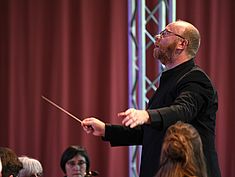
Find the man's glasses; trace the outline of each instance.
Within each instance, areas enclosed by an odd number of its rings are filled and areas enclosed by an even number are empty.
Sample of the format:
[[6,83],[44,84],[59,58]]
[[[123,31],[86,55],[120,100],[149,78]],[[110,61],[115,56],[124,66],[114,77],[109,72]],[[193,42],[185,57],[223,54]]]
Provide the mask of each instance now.
[[74,161],[68,161],[67,163],[71,168],[78,165],[81,166],[86,164],[87,163],[83,160],[79,160],[77,163]]
[[30,177],[40,177],[44,174],[42,173],[38,173],[30,175]]
[[170,34],[172,34],[185,40],[187,40],[185,38],[180,35],[173,32],[167,29],[166,29],[162,31],[158,34],[162,37],[165,37],[169,35]]

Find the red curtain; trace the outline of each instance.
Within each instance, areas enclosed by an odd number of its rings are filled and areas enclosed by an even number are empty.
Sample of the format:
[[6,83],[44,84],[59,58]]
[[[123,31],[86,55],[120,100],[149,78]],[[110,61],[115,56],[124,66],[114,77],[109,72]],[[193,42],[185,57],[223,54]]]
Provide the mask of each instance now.
[[[128,147],[123,147],[110,148],[109,144],[104,142],[99,138],[85,133],[80,126],[79,122],[69,117],[43,100],[40,96],[44,95],[81,119],[85,117],[96,116],[106,122],[121,123],[115,114],[128,108],[128,91],[127,22],[127,0],[117,0],[111,1],[101,0],[0,0],[0,111],[1,115],[0,122],[0,145],[12,148],[19,155],[26,155],[36,158],[42,162],[45,176],[64,176],[59,166],[60,157],[64,149],[69,145],[76,144],[86,147],[91,159],[91,169],[99,171],[101,177],[120,176],[128,176]],[[218,89],[219,99],[219,110],[217,114],[217,148],[222,174],[226,177],[233,177],[235,173],[234,166],[235,166],[233,150],[235,146],[232,130],[235,126],[233,119],[233,111],[235,96],[233,79],[235,62],[232,58],[234,46],[234,29],[233,18],[235,14],[233,0],[222,1],[218,0],[177,0],[177,18],[192,22],[201,32],[202,40],[201,47],[196,60],[199,65],[206,70]]]
[[101,139],[85,133],[80,124],[43,100],[40,96],[44,95],[81,119],[90,116],[96,116],[106,122],[120,123],[116,115],[120,111],[124,110],[128,107],[127,102],[127,75],[128,70],[127,65],[128,61],[127,54],[127,0],[110,1],[102,0],[11,0],[0,1],[0,59],[1,97],[0,106],[1,110],[0,135],[1,146],[8,146],[15,150],[18,155],[27,155],[38,159],[42,162],[45,176],[64,176],[59,166],[61,153],[70,145],[76,144],[84,146],[87,150],[91,159],[91,168],[100,172],[100,176],[128,176],[128,147],[123,148],[110,148],[109,144],[101,141]]

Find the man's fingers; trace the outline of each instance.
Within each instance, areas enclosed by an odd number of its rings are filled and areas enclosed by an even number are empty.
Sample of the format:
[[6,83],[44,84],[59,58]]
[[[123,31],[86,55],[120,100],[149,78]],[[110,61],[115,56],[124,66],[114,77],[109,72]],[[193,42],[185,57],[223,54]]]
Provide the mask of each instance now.
[[122,121],[122,125],[123,124],[127,126],[129,126],[129,124],[133,122],[133,120],[130,116],[126,116]]
[[121,117],[126,116],[125,112],[120,112],[119,114],[118,112],[118,117]]

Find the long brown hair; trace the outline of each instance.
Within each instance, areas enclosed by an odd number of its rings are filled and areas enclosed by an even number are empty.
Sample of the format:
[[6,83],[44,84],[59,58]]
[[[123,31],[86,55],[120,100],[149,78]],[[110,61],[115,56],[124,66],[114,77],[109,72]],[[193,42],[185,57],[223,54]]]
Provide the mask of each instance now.
[[166,133],[163,144],[162,149],[160,163],[160,168],[155,177],[207,177],[206,166],[203,152],[201,139],[199,134],[195,128],[191,125],[186,123],[181,122],[177,122],[177,123],[169,127]]
[[19,172],[23,167],[22,163],[19,161],[18,157],[15,152],[11,149],[7,147],[0,147],[0,155],[2,166],[2,177],[8,177],[12,175],[15,177],[17,176]]

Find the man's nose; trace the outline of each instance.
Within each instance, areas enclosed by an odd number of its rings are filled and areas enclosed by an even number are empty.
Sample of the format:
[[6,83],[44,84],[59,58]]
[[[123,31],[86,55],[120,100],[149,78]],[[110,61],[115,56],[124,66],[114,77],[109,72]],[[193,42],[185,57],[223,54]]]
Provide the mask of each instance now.
[[157,45],[158,44],[160,39],[161,39],[161,35],[160,34],[156,34],[158,35],[155,35],[154,39],[155,38],[154,46],[155,45]]

